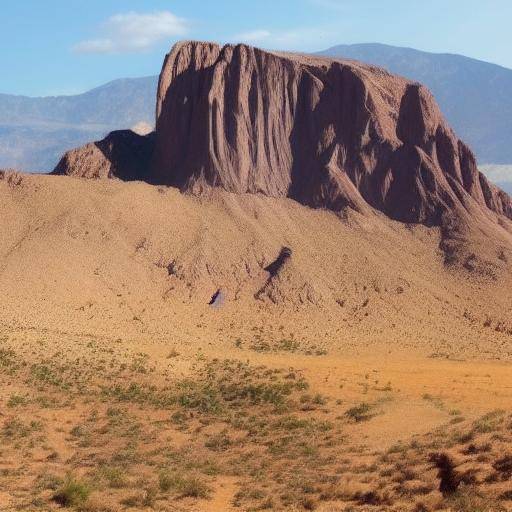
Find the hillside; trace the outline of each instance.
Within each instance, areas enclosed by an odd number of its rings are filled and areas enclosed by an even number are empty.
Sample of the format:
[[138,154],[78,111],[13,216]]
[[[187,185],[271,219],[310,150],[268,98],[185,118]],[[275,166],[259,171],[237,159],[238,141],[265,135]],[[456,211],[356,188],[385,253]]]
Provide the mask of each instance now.
[[[506,357],[510,337],[494,330],[512,328],[509,264],[493,256],[494,280],[478,272],[478,261],[470,258],[466,270],[447,267],[439,247],[442,237],[439,228],[414,227],[375,216],[368,217],[348,211],[344,220],[334,213],[306,208],[291,200],[251,195],[235,195],[219,191],[208,199],[181,194],[176,189],[114,180],[87,180],[54,176],[29,176],[6,174],[0,182],[2,228],[0,281],[2,325],[25,329],[45,329],[116,337],[189,340],[234,323],[232,338],[260,323],[270,327],[275,318],[300,339],[354,349],[367,343],[390,341],[424,353],[447,352],[456,357],[475,357],[484,352],[491,357]],[[219,289],[226,297],[225,305],[214,313],[207,304]],[[503,234],[503,260],[512,260],[512,246]],[[291,258],[279,259],[283,246],[291,250]]]
[[[177,44],[165,59],[158,88],[156,133],[145,137],[126,131],[113,132],[106,138],[65,154],[53,176],[31,178],[5,172],[4,191],[10,197],[4,218],[14,219],[17,208],[41,201],[37,178],[50,198],[42,216],[57,208],[33,235],[47,245],[50,232],[59,237],[51,245],[63,259],[68,233],[80,244],[69,253],[72,259],[91,253],[91,265],[98,270],[104,258],[109,291],[130,285],[114,270],[124,268],[135,286],[137,274],[151,287],[139,285],[129,293],[148,293],[144,312],[154,303],[157,311],[168,301],[186,301],[201,308],[219,293],[228,302],[247,301],[250,310],[267,303],[293,308],[303,305],[328,311],[347,301],[343,294],[352,289],[363,304],[368,289],[385,290],[384,308],[392,291],[405,288],[400,281],[439,282],[431,276],[419,278],[418,267],[445,275],[462,273],[470,288],[474,281],[493,289],[507,281],[512,240],[512,206],[509,196],[490,184],[478,170],[470,149],[452,132],[427,89],[373,66],[304,55],[268,52],[244,45],[222,47],[213,43],[185,42]],[[75,274],[84,283],[73,285],[45,283],[52,265],[43,265],[44,274],[35,280],[57,295],[54,311],[67,302],[60,290],[78,291],[91,289],[95,271]],[[22,225],[17,232],[11,228],[4,258],[18,268],[24,258],[13,256],[30,227]],[[392,265],[400,253],[418,255],[427,250],[432,263]],[[361,253],[360,228],[376,255],[389,246],[391,261]],[[393,232],[398,231],[413,245],[417,243],[422,250],[401,247]],[[82,207],[93,209],[65,214],[79,195]],[[126,214],[112,206],[118,193],[126,202]],[[99,247],[88,238],[100,227]],[[53,187],[70,187],[61,197]],[[97,197],[104,192],[108,198],[100,207]],[[324,228],[307,227],[313,218]],[[213,208],[202,220],[201,208]],[[263,210],[274,213],[275,221],[263,214]],[[117,217],[121,223],[116,230],[112,224]],[[145,182],[131,185],[117,180]],[[19,276],[19,269],[3,276]],[[336,255],[340,243],[347,249]],[[357,283],[362,274],[369,282]],[[234,243],[243,231],[247,236]],[[41,255],[42,247],[30,251]],[[65,268],[77,268],[72,261]],[[409,266],[409,278],[402,275]],[[320,241],[320,232],[329,235]]]

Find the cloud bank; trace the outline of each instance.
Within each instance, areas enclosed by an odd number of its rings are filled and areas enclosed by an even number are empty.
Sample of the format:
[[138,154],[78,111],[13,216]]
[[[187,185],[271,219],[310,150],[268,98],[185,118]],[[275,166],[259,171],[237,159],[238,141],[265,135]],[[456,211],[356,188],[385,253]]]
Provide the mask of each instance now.
[[80,53],[100,53],[104,54],[115,53],[127,53],[145,51],[170,38],[184,36],[189,31],[188,23],[185,19],[178,17],[169,11],[158,11],[150,13],[140,13],[134,12],[122,13],[111,16],[102,26],[99,37],[82,41],[73,47],[73,51]]

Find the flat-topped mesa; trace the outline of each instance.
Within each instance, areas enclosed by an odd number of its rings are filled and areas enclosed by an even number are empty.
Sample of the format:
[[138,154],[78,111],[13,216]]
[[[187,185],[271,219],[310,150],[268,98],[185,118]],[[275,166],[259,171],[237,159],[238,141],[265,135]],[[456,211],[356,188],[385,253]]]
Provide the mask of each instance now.
[[[498,214],[512,218],[512,202],[509,196],[494,186],[478,171],[475,159],[469,148],[457,138],[444,119],[433,97],[425,87],[389,73],[380,68],[353,62],[303,55],[265,51],[244,45],[222,47],[214,43],[183,42],[177,44],[166,57],[160,77],[156,109],[156,137],[142,154],[150,159],[127,172],[116,163],[123,160],[115,156],[116,165],[109,167],[109,175],[124,178],[139,173],[139,179],[178,187],[186,192],[199,193],[211,187],[219,187],[234,193],[259,193],[275,197],[289,197],[306,205],[338,211],[348,206],[361,211],[376,209],[396,220],[433,225],[446,224],[445,216]],[[59,173],[80,175],[90,156],[84,156],[60,164]],[[110,141],[109,149],[119,147],[122,151],[102,151],[104,156],[125,154],[126,140]]]
[[360,210],[369,205],[400,221],[440,224],[444,212],[469,209],[476,203],[501,215],[512,217],[512,203],[508,196],[490,184],[479,172],[472,152],[449,128],[431,94],[425,87],[377,68],[353,62],[266,51],[243,45],[221,47],[213,43],[186,42],[177,44],[167,56],[161,73],[157,101],[156,143],[152,179],[193,192],[212,186],[238,193],[256,193],[293,198],[307,205],[337,210],[349,206]]

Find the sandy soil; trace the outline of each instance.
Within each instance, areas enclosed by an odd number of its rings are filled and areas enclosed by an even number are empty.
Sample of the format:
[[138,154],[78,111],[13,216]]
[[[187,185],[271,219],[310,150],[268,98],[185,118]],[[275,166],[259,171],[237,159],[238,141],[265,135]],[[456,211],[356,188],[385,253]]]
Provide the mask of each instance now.
[[[0,510],[48,510],[62,506],[55,498],[72,480],[88,487],[88,498],[67,504],[79,510],[361,510],[512,510],[510,475],[503,460],[510,448],[512,388],[512,281],[508,259],[512,249],[504,232],[491,245],[485,237],[467,240],[467,250],[475,253],[471,267],[445,265],[438,229],[397,224],[380,216],[364,217],[351,213],[341,218],[330,212],[308,209],[291,201],[216,193],[209,198],[197,198],[140,183],[94,182],[64,177],[24,176],[0,183],[0,428]],[[456,496],[442,497],[437,476],[429,457],[434,450],[449,453],[465,479]],[[285,246],[292,254],[272,277],[266,270]],[[218,289],[226,299],[219,308],[207,305]]]

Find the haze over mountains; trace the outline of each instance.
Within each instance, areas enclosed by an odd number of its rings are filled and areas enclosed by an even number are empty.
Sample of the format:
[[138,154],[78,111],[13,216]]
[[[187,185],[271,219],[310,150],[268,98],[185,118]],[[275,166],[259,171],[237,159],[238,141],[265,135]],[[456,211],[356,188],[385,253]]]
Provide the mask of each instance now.
[[33,98],[0,94],[0,167],[11,167],[29,171],[43,172],[51,170],[66,150],[102,137],[109,132],[121,128],[129,128],[140,122],[154,124],[154,108],[157,77],[152,77],[118,79],[80,95]]

